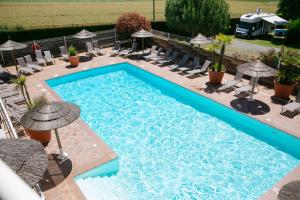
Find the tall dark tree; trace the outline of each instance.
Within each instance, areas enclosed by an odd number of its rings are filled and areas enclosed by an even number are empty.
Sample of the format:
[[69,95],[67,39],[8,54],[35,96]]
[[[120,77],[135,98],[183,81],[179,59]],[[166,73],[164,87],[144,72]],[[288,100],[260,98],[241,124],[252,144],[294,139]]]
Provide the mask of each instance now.
[[205,35],[210,36],[226,31],[229,26],[230,19],[229,6],[226,0],[167,0],[165,10],[166,21],[169,29],[174,30],[178,32],[183,33],[190,35],[195,35],[200,32]]
[[300,0],[280,0],[278,4],[278,9],[277,14],[278,14],[284,18],[288,20],[292,19],[293,20],[300,18]]

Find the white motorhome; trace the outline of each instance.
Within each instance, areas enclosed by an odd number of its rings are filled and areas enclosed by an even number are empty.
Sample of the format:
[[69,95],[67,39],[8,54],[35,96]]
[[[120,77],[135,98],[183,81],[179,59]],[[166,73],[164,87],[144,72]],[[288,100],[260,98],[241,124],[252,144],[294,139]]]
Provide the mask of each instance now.
[[275,35],[284,35],[285,33],[283,28],[282,30],[282,26],[287,25],[288,21],[276,15],[277,14],[262,13],[260,9],[259,10],[258,8],[256,13],[251,13],[245,14],[240,17],[240,22],[237,26],[235,31],[235,35],[238,37],[245,37],[249,38],[257,36],[264,35],[274,32]]

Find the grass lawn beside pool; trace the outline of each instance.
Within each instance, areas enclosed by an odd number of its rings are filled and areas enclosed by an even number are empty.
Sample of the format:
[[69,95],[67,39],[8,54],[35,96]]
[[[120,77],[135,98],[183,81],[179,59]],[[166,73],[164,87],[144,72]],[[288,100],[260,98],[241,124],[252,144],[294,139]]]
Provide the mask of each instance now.
[[[150,19],[152,19],[152,0],[136,0],[132,1],[126,0],[91,0],[91,2],[86,2],[89,0],[81,0],[77,1],[65,0],[64,2],[56,0],[34,0],[30,1],[20,0],[0,0],[0,25],[11,27],[19,27],[27,29],[38,28],[44,28],[59,27],[77,25],[114,24],[120,14],[127,12],[138,12]],[[238,17],[248,12],[254,12],[259,7],[266,12],[275,12],[277,8],[277,2],[268,0],[228,0],[230,7],[231,17]],[[165,0],[155,0],[156,4],[156,20],[160,21],[165,19],[164,15],[165,7]]]

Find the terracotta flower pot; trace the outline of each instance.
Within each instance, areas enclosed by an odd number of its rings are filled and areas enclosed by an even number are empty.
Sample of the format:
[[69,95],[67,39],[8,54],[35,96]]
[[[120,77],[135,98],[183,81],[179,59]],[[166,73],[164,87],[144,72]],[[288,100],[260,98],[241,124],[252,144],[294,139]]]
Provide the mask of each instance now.
[[27,134],[28,134],[30,138],[40,142],[44,145],[42,146],[47,146],[51,139],[51,130],[43,131],[36,131],[27,129],[25,130]]
[[76,67],[79,65],[79,56],[70,56],[69,58],[70,64],[71,66]]
[[223,77],[225,72],[219,72],[213,71],[209,71],[209,82],[215,84],[221,84]]
[[289,99],[289,97],[292,93],[295,88],[296,84],[296,83],[291,85],[287,85],[281,84],[276,81],[274,81],[274,88],[275,96],[281,99]]

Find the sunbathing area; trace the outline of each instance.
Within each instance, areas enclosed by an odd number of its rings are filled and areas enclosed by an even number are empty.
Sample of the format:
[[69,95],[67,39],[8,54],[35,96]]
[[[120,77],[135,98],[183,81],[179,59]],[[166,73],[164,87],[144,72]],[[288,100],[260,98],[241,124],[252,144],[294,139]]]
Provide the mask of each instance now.
[[300,53],[293,49],[284,47],[259,53],[254,59],[241,59],[225,52],[233,43],[233,37],[218,31],[211,37],[198,32],[191,37],[155,30],[147,19],[137,13],[130,13],[120,16],[114,29],[95,31],[84,29],[68,35],[22,42],[10,39],[0,45],[0,175],[0,199],[50,200],[55,199],[120,200],[151,199],[197,199],[230,200],[234,199],[253,200],[295,200],[300,198],[300,66]]

